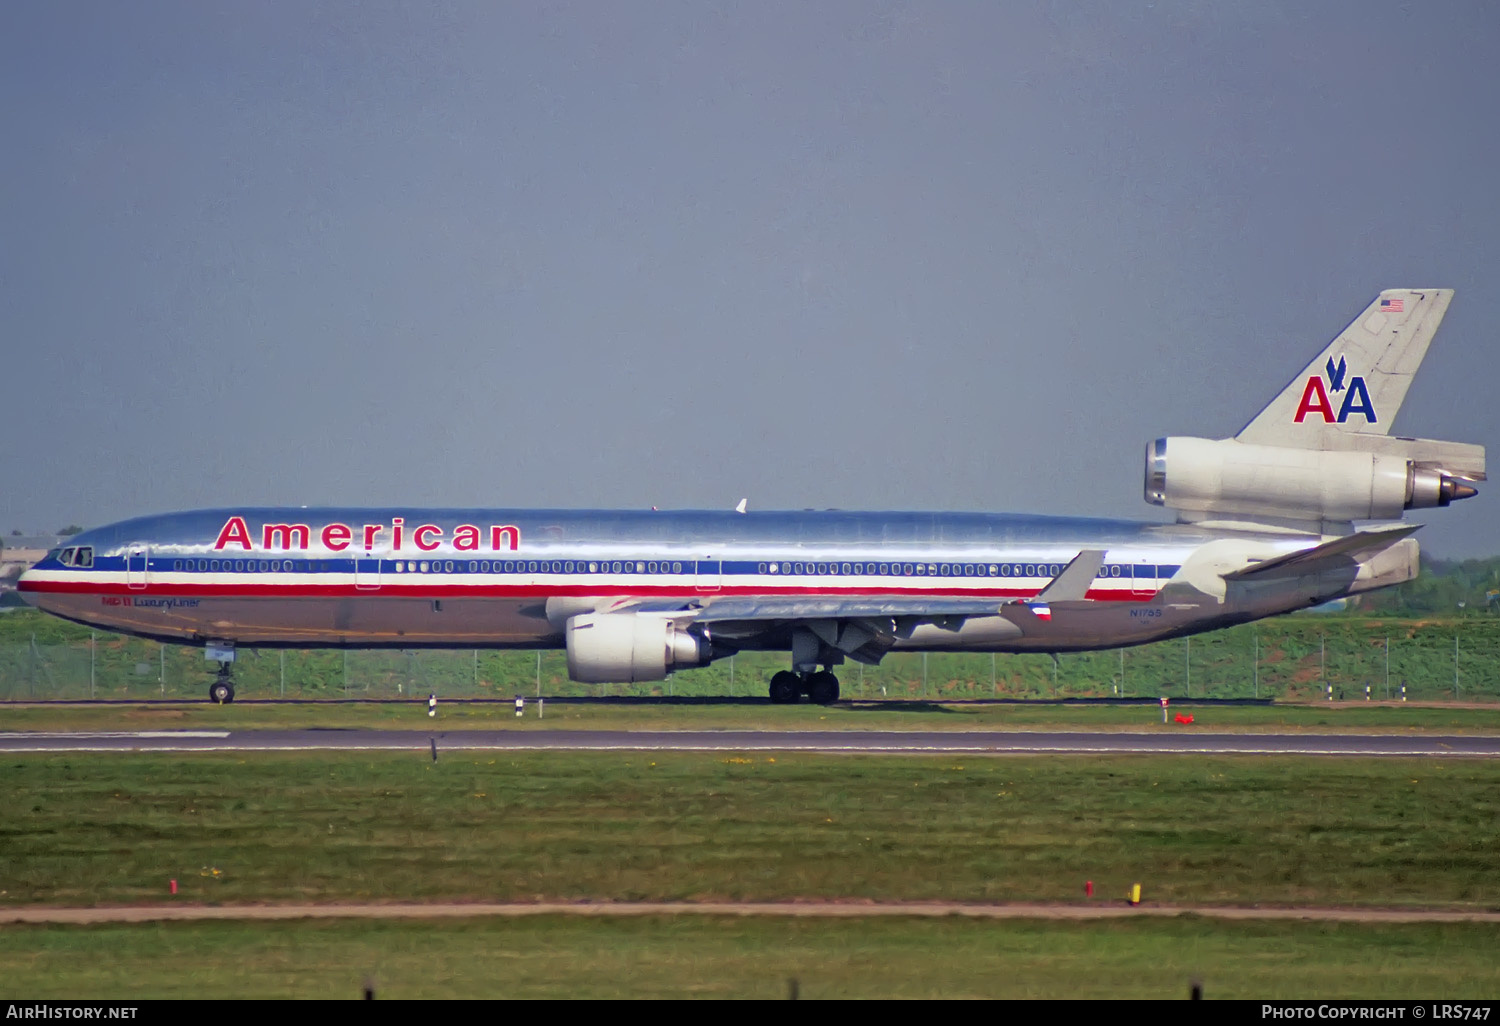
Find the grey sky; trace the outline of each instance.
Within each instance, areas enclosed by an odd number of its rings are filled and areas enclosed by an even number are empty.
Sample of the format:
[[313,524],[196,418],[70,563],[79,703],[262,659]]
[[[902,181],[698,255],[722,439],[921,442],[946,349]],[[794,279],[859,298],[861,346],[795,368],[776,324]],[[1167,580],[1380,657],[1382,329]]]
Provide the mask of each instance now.
[[[1500,446],[1500,360],[1490,311],[1499,310],[1500,6],[1490,3],[858,3],[314,4],[20,3],[5,6],[1,31],[0,369],[8,418],[0,439],[0,529],[46,529],[195,506],[238,504],[708,506],[982,509],[1154,518],[1141,498],[1142,449],[1159,434],[1232,434],[1385,286],[1454,287],[1458,296],[1397,424],[1399,432]],[[1500,552],[1493,493],[1423,518],[1426,551],[1452,557]]]

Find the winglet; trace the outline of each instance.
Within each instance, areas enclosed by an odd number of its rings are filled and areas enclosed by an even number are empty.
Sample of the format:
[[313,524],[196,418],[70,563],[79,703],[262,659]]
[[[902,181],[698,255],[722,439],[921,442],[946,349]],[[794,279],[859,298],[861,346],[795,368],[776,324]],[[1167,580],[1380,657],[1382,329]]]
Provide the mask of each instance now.
[[741,499],[735,507],[735,512],[743,514],[747,511],[747,505],[748,499],[746,497]]
[[1084,600],[1089,587],[1098,575],[1107,551],[1087,549],[1080,552],[1032,601],[1038,603],[1045,603]]

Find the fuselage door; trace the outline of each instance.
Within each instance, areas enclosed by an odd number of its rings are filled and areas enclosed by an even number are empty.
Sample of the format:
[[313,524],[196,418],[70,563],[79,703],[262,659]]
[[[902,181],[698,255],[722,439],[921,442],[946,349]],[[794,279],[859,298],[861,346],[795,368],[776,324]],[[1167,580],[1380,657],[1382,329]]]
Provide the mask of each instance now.
[[379,590],[381,583],[381,562],[377,555],[369,553],[355,555],[354,564],[354,578],[356,590],[367,591]]
[[1133,576],[1132,597],[1137,600],[1150,600],[1156,596],[1156,575],[1157,569],[1155,564],[1137,564],[1133,565]]
[[722,580],[722,561],[715,559],[699,559],[696,564],[696,591],[716,591],[720,589]]
[[125,572],[127,588],[134,590],[145,590],[147,583],[148,548],[144,543],[135,543],[127,547],[125,566]]

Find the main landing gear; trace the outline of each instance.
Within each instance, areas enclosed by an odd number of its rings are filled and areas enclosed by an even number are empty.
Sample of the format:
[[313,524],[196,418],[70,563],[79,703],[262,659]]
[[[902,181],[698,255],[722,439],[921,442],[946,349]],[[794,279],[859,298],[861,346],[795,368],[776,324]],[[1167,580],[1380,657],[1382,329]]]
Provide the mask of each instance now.
[[800,674],[789,671],[781,671],[773,675],[769,684],[769,697],[773,704],[794,704],[805,694],[813,704],[828,705],[838,701],[840,692],[838,678],[831,672],[824,670],[805,674]]
[[214,703],[222,705],[232,703],[235,697],[235,693],[230,674],[230,663],[221,663],[216,679],[211,685],[209,691],[210,700]]

